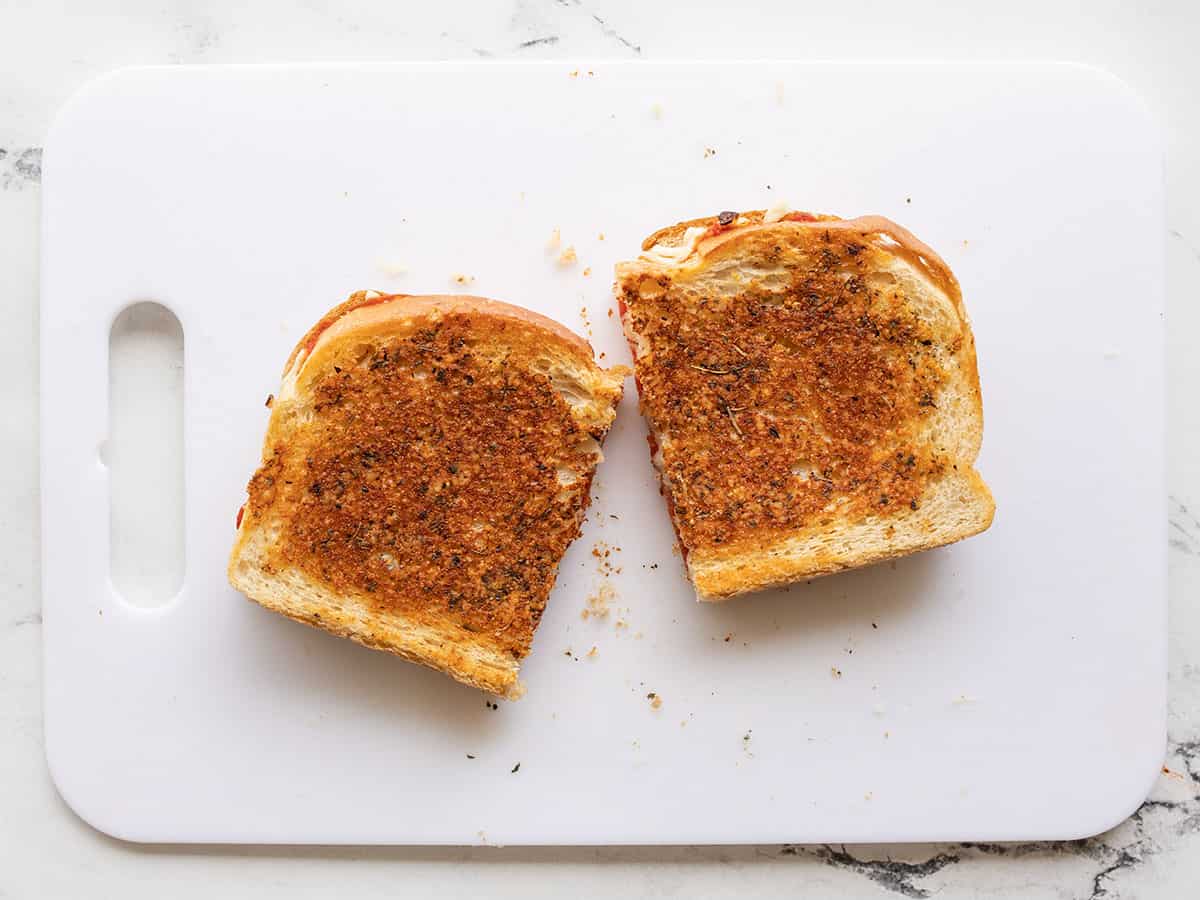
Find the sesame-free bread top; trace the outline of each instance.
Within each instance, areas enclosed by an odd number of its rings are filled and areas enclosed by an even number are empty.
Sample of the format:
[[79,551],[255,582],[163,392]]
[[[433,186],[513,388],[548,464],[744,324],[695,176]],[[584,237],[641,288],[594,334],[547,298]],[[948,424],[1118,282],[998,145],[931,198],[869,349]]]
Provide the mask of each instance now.
[[253,600],[282,614],[444,671],[457,679],[500,695],[515,696],[519,663],[528,652],[565,548],[577,536],[603,441],[622,393],[623,371],[598,368],[588,344],[554,321],[511,305],[476,297],[383,295],[360,291],[314,326],[290,356],[279,395],[274,399],[260,467],[251,480],[229,567],[230,581]]
[[973,464],[982,440],[983,417],[974,341],[957,281],[939,256],[897,224],[876,216],[847,220],[801,213],[766,222],[762,210],[695,220],[660,230],[646,240],[642,258],[618,265],[616,289],[635,364],[642,409],[649,422],[654,457],[691,578],[701,599],[719,599],[949,543],[989,527],[995,506]]

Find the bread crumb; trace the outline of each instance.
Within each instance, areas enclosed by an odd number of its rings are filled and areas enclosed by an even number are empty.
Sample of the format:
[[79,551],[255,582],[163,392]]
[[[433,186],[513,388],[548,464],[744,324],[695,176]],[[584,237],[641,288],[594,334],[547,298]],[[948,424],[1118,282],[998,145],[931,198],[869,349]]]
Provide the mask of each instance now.
[[731,632],[725,635],[723,640],[727,643],[731,641],[733,637],[733,633]]
[[710,158],[716,155],[717,152],[715,148],[706,147],[703,154],[704,158]]
[[603,241],[605,240],[605,234],[602,232],[598,234],[598,240]]
[[546,247],[547,251],[550,252],[556,251],[559,247],[561,243],[561,235],[559,227],[555,227],[552,232],[550,237],[547,242]]
[[594,658],[598,656],[598,647],[595,645],[593,645],[586,655],[589,658]]
[[574,70],[569,73],[569,77],[573,78],[577,78],[579,75],[579,70],[577,69],[575,70]]
[[387,277],[399,277],[407,274],[409,270],[405,265],[394,260],[386,259],[382,259],[377,262],[376,267],[380,273]]
[[838,679],[842,677],[842,671],[836,667],[831,667],[831,674],[833,678]]
[[558,265],[566,267],[575,265],[578,260],[576,249],[572,246],[567,246],[560,254],[558,258]]
[[967,694],[961,694],[952,701],[955,706],[961,706],[972,705],[977,702],[975,697]]
[[649,699],[651,708],[656,710],[661,708],[662,704],[662,698],[655,692],[651,692],[647,694],[647,699]]
[[621,548],[598,539],[594,544],[591,553],[597,561],[597,573],[603,577],[622,573],[622,567],[615,566],[612,554],[621,552]]
[[468,285],[474,282],[475,280],[474,276],[459,273],[452,276],[452,282],[457,285],[462,286]]
[[594,594],[588,596],[586,607],[582,610],[581,618],[587,620],[592,617],[605,618],[610,614],[610,603],[615,599],[616,594],[611,584],[606,582],[601,584]]
[[589,267],[585,267],[582,272],[583,277],[588,277],[591,275],[592,269]]
[[639,631],[634,634],[634,639],[635,639],[639,640],[643,638],[643,632]]
[[610,307],[607,312],[607,316],[611,319],[614,315],[614,310]]

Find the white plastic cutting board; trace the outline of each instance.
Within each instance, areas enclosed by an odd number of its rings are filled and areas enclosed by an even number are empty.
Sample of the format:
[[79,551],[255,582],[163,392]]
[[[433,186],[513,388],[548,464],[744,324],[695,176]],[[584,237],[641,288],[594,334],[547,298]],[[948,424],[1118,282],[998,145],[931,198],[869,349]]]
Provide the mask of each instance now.
[[[1159,135],[1142,106],[1119,81],[1076,66],[544,63],[171,68],[127,70],[93,83],[70,102],[54,127],[45,158],[41,382],[46,724],[49,767],[68,804],[102,831],[142,841],[425,843],[650,843],[1072,838],[1110,827],[1140,803],[1158,769],[1164,748],[1165,603],[1162,186]],[[307,326],[355,288],[449,293],[455,273],[473,276],[472,291],[529,306],[588,334],[609,362],[628,361],[609,300],[612,266],[658,226],[722,210],[769,206],[779,198],[816,211],[893,216],[943,253],[961,279],[977,337],[987,422],[980,467],[999,504],[991,531],[954,547],[724,605],[696,605],[686,584],[652,475],[634,396],[627,397],[608,443],[585,533],[570,550],[523,674],[528,696],[493,711],[483,696],[438,674],[282,619],[246,601],[225,584],[226,558],[283,359]],[[107,334],[118,311],[140,300],[159,300],[179,316],[185,336],[186,583],[174,602],[153,612],[129,607],[109,586],[109,476],[96,451],[107,437]],[[616,594],[607,618],[581,619],[587,596],[607,582]],[[545,246],[556,226],[580,264],[563,268]],[[613,546],[606,577],[591,552],[600,540]]]

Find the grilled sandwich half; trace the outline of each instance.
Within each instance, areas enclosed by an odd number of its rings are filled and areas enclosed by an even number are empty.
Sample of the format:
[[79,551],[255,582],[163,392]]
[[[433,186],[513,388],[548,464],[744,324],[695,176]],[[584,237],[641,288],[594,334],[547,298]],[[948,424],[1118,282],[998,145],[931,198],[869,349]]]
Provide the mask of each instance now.
[[947,544],[988,529],[995,511],[992,496],[974,466],[984,429],[974,340],[957,281],[941,257],[903,228],[877,215],[853,219],[774,210],[725,213],[664,228],[645,239],[639,259],[618,264],[615,281],[622,323],[634,357],[641,408],[648,421],[652,456],[690,577],[700,600],[717,600]]
[[461,682],[510,698],[519,695],[517,675],[546,605],[562,554],[579,533],[603,439],[614,418],[626,371],[599,368],[588,343],[550,319],[508,304],[471,296],[411,296],[358,292],[321,319],[294,349],[273,402],[259,468],[250,481],[227,573],[233,586],[269,610],[445,672]]

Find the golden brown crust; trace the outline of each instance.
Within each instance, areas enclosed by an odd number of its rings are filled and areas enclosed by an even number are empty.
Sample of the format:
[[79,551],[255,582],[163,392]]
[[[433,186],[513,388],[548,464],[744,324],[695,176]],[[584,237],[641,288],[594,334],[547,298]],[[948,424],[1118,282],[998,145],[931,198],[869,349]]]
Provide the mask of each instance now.
[[[929,530],[919,511],[934,486],[960,465],[969,470],[982,433],[982,411],[973,340],[956,279],[939,256],[901,227],[880,217],[763,223],[761,211],[751,211],[742,226],[704,218],[659,230],[642,245],[679,242],[688,227],[713,227],[679,265],[645,260],[619,264],[617,291],[635,359],[642,408],[662,444],[663,487],[693,576],[702,563],[757,558],[756,587],[780,582],[781,571],[805,577],[896,554],[886,547],[896,529],[887,524],[879,546],[798,562],[763,550],[803,533],[811,535],[866,520]],[[947,389],[967,402],[960,412],[962,434],[947,444],[937,405]],[[928,309],[928,296],[942,296],[943,313]],[[975,494],[990,521],[990,494]],[[720,586],[723,596],[741,576],[728,576]]]
[[311,356],[317,342],[333,325],[353,311],[361,308],[388,305],[389,311],[403,317],[411,317],[442,312],[476,312],[502,319],[509,319],[541,328],[550,336],[571,346],[578,352],[592,359],[594,352],[588,342],[555,320],[522,307],[491,299],[472,295],[426,295],[386,294],[374,291],[358,291],[325,314],[301,339],[293,349],[284,367],[284,375],[289,372],[301,351]]
[[[367,296],[362,291],[321,319],[294,351],[264,442],[263,463],[251,481],[230,575],[252,542],[268,531],[274,536],[255,561],[262,573],[323,592],[324,605],[297,606],[251,593],[252,598],[297,619],[446,671],[457,679],[504,694],[515,682],[518,662],[527,654],[564,550],[577,535],[601,441],[621,396],[621,372],[606,373],[593,362],[590,346],[557,323],[511,305],[474,297]],[[562,391],[564,378],[580,394],[588,401],[576,403]]]

